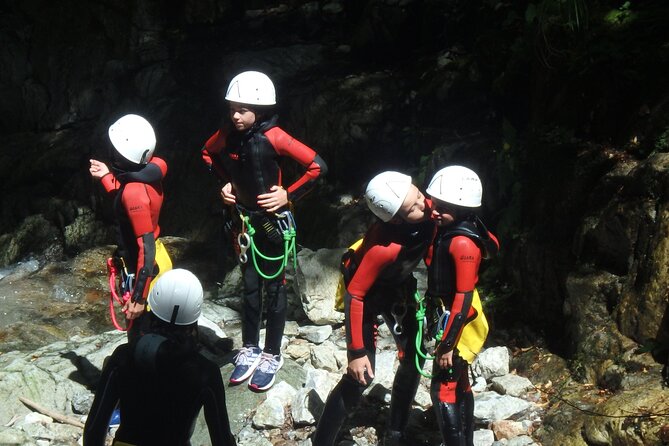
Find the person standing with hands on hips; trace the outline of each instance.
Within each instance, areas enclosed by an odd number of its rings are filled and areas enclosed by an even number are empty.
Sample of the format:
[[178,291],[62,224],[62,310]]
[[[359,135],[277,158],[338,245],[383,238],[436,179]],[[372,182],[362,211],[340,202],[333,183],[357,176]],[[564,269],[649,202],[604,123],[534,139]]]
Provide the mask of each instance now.
[[375,361],[378,314],[382,316],[392,333],[398,349],[399,364],[393,383],[388,424],[381,444],[385,446],[412,444],[404,438],[410,410],[420,379],[419,373],[415,364],[417,324],[414,299],[417,283],[412,273],[422,260],[433,238],[435,225],[430,219],[429,203],[408,175],[393,171],[386,171],[374,177],[367,186],[365,197],[369,208],[378,218],[367,231],[358,248],[345,254],[343,271],[346,288],[344,303],[348,361],[347,371],[329,395],[312,440],[313,446],[332,446],[347,416],[355,410],[365,389],[375,376]]
[[[313,188],[318,178],[326,174],[327,168],[322,158],[313,150],[288,134],[277,125],[277,116],[272,112],[277,100],[272,80],[266,74],[256,71],[245,71],[234,77],[227,88],[225,99],[229,104],[229,118],[206,142],[202,150],[202,157],[211,170],[222,180],[221,196],[225,204],[234,208],[232,214],[236,221],[237,241],[243,276],[244,292],[242,326],[242,346],[235,358],[235,367],[230,377],[231,384],[238,384],[251,377],[248,385],[254,391],[268,390],[274,383],[276,374],[284,362],[280,350],[286,316],[286,297],[284,269],[288,257],[291,232],[293,237],[295,227],[290,205]],[[288,187],[284,187],[280,162],[285,159],[289,159],[304,167],[304,174]],[[267,299],[266,341],[262,349],[259,345],[259,331],[263,312],[262,297],[263,288]]]
[[488,332],[488,326],[483,313],[479,296],[475,287],[478,280],[478,272],[481,260],[493,257],[498,253],[499,244],[495,236],[488,231],[476,212],[481,205],[482,193],[481,181],[475,172],[463,166],[449,166],[437,171],[425,192],[432,198],[432,217],[438,227],[436,235],[428,257],[428,275],[427,296],[441,314],[439,320],[444,321],[443,332],[436,349],[431,384],[431,397],[444,443],[448,446],[473,446],[473,422],[474,400],[468,377],[468,367],[482,347]]

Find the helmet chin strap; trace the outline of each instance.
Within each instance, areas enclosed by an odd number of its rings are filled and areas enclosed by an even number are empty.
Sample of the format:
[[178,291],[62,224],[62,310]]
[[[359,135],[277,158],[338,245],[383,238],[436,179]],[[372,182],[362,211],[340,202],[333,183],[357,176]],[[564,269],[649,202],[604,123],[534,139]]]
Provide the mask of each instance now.
[[148,163],[148,157],[149,151],[148,149],[144,151],[140,159],[139,165],[144,165]]
[[179,309],[179,305],[174,305],[172,314],[170,320],[170,325],[174,325],[178,315]]

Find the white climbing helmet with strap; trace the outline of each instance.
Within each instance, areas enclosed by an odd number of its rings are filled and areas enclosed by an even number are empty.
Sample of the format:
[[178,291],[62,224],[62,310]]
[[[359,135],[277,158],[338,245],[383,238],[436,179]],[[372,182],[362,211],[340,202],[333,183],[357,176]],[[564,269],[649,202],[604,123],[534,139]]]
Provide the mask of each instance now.
[[225,100],[238,103],[253,105],[267,106],[276,104],[276,96],[274,84],[266,74],[256,71],[245,71],[235,76],[231,81],[226,91]]
[[197,277],[189,271],[184,269],[173,269],[166,272],[159,277],[149,293],[148,302],[152,313],[161,320],[178,325],[189,325],[196,322],[200,316],[203,299],[203,288]]
[[154,129],[148,121],[141,116],[133,114],[129,114],[122,117],[109,127],[108,132],[109,137],[114,147],[118,153],[126,159],[137,164],[147,164],[151,159],[155,150],[156,140]]
[[434,175],[426,191],[428,195],[437,200],[463,207],[474,208],[481,206],[482,190],[482,184],[477,174],[472,170],[462,166],[455,165],[443,168]]
[[410,176],[394,171],[386,171],[377,175],[369,182],[365,192],[365,196],[369,209],[378,217],[383,221],[387,222],[393,218],[403,203],[411,187],[412,181]]

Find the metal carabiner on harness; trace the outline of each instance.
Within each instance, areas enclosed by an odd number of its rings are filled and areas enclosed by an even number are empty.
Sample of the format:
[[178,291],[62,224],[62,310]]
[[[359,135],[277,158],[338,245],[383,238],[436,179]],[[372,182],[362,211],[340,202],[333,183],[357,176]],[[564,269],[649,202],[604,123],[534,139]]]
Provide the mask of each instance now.
[[450,315],[450,311],[442,309],[441,314],[439,315],[436,327],[435,339],[437,343],[440,342],[446,329]]
[[391,314],[395,321],[392,331],[395,335],[400,335],[403,333],[403,329],[402,322],[407,311],[407,305],[403,302],[399,303],[397,302],[392,305],[391,310]]
[[237,240],[240,250],[239,259],[240,263],[244,264],[247,263],[248,259],[246,252],[249,248],[251,244],[251,239],[247,232],[238,233]]
[[291,211],[284,211],[282,212],[274,214],[277,218],[276,222],[279,229],[282,234],[286,233],[286,232],[295,229],[295,223],[294,218]]

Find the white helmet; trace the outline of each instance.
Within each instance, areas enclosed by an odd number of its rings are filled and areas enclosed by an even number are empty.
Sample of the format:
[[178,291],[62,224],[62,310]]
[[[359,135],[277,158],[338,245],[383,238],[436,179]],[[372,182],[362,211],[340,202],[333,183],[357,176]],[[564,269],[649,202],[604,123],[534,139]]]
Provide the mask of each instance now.
[[235,76],[230,83],[226,93],[225,100],[245,104],[267,106],[276,104],[276,97],[275,88],[271,80],[266,74],[256,71],[245,71]]
[[393,218],[403,203],[413,182],[410,176],[394,171],[387,171],[377,175],[369,182],[365,193],[365,197],[369,208],[373,213],[383,221],[387,222]]
[[434,199],[459,206],[473,208],[481,206],[482,190],[482,184],[477,174],[471,169],[461,166],[456,165],[443,168],[434,175],[426,191]]
[[109,127],[108,134],[113,145],[120,155],[132,162],[138,164],[145,164],[149,162],[153,155],[156,143],[156,137],[152,126],[146,119],[138,115],[133,114],[129,114],[122,117]]
[[196,322],[200,316],[203,299],[203,288],[197,277],[189,271],[184,269],[173,269],[166,272],[159,277],[149,293],[148,302],[152,313],[161,320],[178,325],[188,325]]

